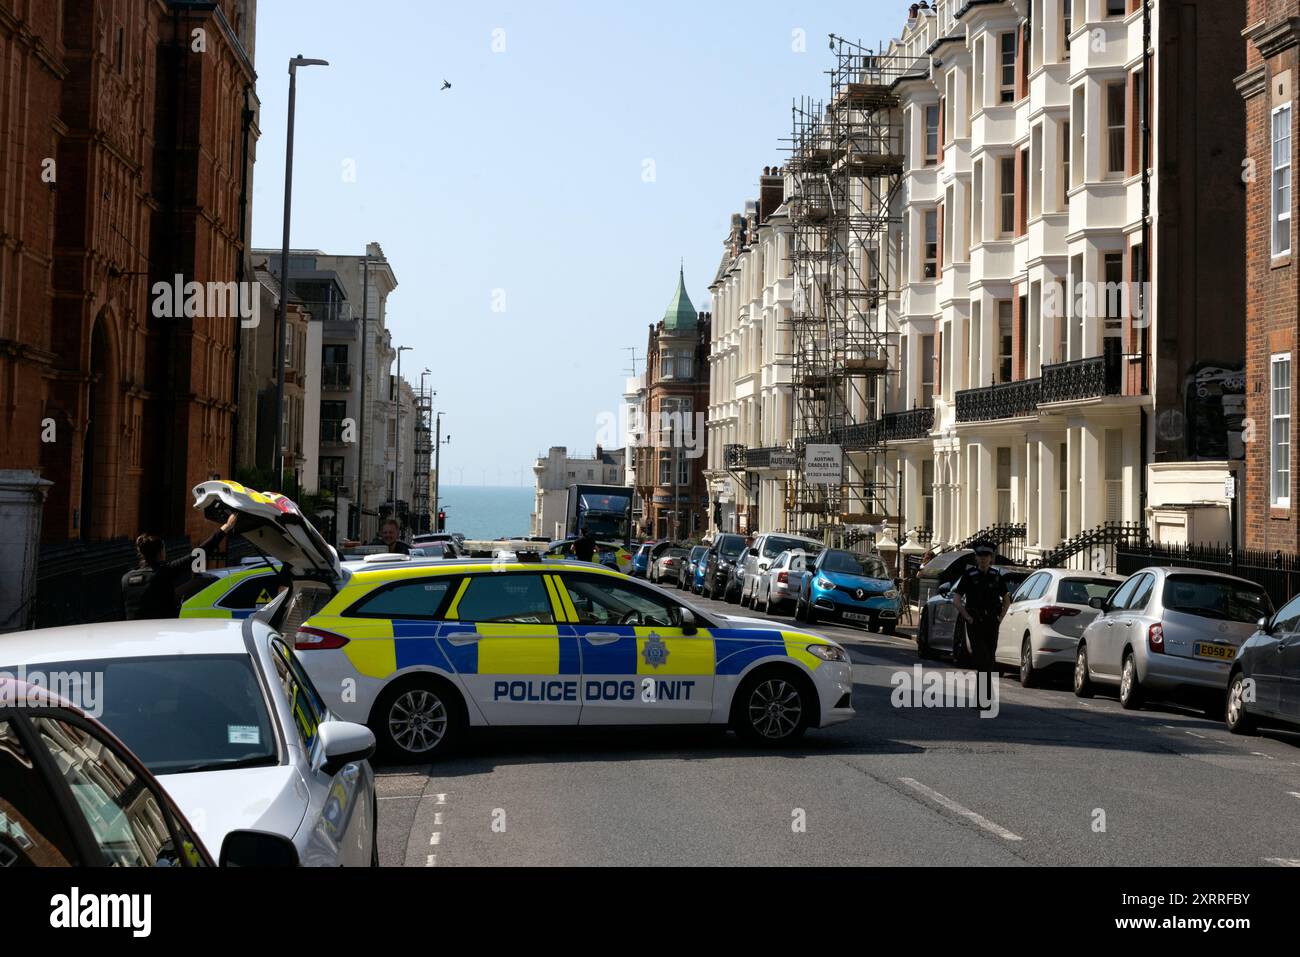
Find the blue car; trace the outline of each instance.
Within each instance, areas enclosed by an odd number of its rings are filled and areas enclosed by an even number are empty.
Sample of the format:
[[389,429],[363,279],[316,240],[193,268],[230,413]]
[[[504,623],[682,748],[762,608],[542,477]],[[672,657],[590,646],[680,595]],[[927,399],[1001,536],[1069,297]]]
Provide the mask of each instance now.
[[638,546],[633,556],[630,574],[632,577],[647,578],[648,574],[648,569],[653,543],[646,543]]
[[808,585],[796,606],[796,619],[813,625],[820,620],[865,624],[870,631],[891,635],[895,633],[901,607],[901,594],[879,557],[857,554],[841,549],[827,549],[819,555],[807,578]]

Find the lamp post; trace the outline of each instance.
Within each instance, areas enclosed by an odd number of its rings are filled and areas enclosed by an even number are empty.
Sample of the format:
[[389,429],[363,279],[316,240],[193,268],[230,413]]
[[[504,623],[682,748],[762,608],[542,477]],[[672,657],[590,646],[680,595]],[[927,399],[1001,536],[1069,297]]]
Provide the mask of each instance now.
[[274,485],[276,491],[283,492],[283,397],[285,366],[285,348],[286,308],[290,290],[288,281],[290,236],[293,146],[296,93],[296,69],[303,66],[328,65],[326,60],[305,58],[299,55],[289,60],[289,78],[283,223],[280,281],[281,288],[277,310],[276,331],[276,400],[273,465],[275,470]]
[[[440,485],[440,449],[443,442],[441,435],[441,418],[442,412],[438,412],[435,417],[436,423],[435,446],[435,464],[433,494],[433,515],[436,516],[440,511],[439,499]],[[450,435],[446,441],[450,443]]]

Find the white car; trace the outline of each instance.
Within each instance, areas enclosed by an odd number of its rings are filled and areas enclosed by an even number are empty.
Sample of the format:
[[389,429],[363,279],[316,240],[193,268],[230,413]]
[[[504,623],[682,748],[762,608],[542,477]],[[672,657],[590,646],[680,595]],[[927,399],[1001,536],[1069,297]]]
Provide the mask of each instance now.
[[228,833],[250,829],[280,835],[292,842],[301,865],[377,865],[375,785],[369,761],[376,742],[370,729],[334,719],[288,643],[258,616],[241,620],[171,620],[112,622],[0,634],[0,672],[23,675],[79,674],[79,704],[122,740],[159,781],[209,849],[222,848]]
[[756,537],[752,547],[745,552],[737,563],[736,576],[740,583],[739,601],[742,606],[751,607],[757,597],[759,579],[781,553],[788,550],[799,550],[814,558],[824,546],[818,541],[782,533],[762,533]]
[[1026,578],[1016,590],[999,628],[995,657],[996,663],[1018,666],[1021,685],[1033,688],[1045,670],[1067,671],[1073,669],[1079,637],[1099,612],[1089,604],[1093,598],[1107,599],[1124,579],[1118,575],[1055,568],[1038,571]]
[[799,549],[782,551],[771,564],[758,575],[752,607],[766,614],[780,614],[783,610],[794,607],[799,601],[816,553],[809,553]]

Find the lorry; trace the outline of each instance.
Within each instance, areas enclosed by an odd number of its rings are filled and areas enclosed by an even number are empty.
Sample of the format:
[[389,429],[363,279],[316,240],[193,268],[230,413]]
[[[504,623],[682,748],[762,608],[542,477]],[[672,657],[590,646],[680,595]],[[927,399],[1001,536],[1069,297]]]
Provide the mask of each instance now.
[[604,485],[576,484],[568,487],[568,493],[565,524],[566,538],[576,538],[580,536],[584,528],[599,540],[620,542],[625,548],[630,545],[633,525],[632,514],[634,491],[633,487]]

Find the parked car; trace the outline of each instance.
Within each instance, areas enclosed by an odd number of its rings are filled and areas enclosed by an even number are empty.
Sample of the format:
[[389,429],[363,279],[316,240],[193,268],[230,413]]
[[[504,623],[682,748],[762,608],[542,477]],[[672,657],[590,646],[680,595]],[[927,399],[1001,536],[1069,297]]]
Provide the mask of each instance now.
[[[1226,721],[1230,731],[1240,734],[1253,733],[1260,725],[1278,724],[1300,729],[1300,596],[1295,596],[1274,615],[1260,620],[1255,631],[1241,647],[1230,671],[1227,696]],[[1253,693],[1247,693],[1247,682],[1253,682]]]
[[698,566],[700,558],[708,551],[708,547],[703,545],[692,546],[685,561],[677,565],[678,571],[677,588],[694,591],[694,585]]
[[732,533],[725,533],[717,536],[712,543],[707,554],[701,561],[705,569],[700,593],[703,597],[728,599],[729,591],[732,586],[732,570],[744,554],[746,540],[744,536]]
[[740,593],[740,605],[752,608],[756,596],[759,576],[766,571],[776,557],[786,550],[801,550],[813,556],[822,550],[822,543],[806,538],[777,533],[764,533],[757,536],[752,547],[748,549],[738,565],[734,576],[737,580]]
[[443,542],[431,542],[412,547],[409,554],[413,557],[420,558],[450,559],[460,557],[454,541],[445,541]]
[[1184,568],[1158,567],[1143,569],[1129,576],[1108,600],[1093,598],[1090,604],[1100,612],[1086,628],[1078,641],[1073,684],[1076,696],[1091,697],[1099,684],[1118,685],[1121,705],[1127,709],[1138,709],[1147,698],[1194,697],[1204,704],[1209,715],[1222,718],[1225,691],[1239,647],[1251,637],[1260,619],[1272,616],[1272,606],[1264,590],[1253,582],[1216,572]]
[[901,597],[882,560],[876,555],[862,555],[841,549],[825,549],[815,560],[796,608],[796,619],[814,624],[823,618],[866,625],[869,631],[894,635],[901,606]]
[[632,559],[630,574],[634,577],[648,578],[652,562],[667,549],[671,547],[678,547],[676,543],[666,540],[654,542],[646,542],[637,547]]
[[677,569],[679,565],[685,563],[689,555],[689,549],[682,547],[670,547],[660,552],[651,562],[649,580],[653,583],[661,584],[667,581],[675,582],[678,574]]
[[782,552],[758,575],[757,594],[751,605],[766,614],[778,614],[797,605],[801,597],[812,565],[817,553],[809,553],[799,548]]
[[[917,629],[917,655],[924,660],[937,659],[944,655],[953,656],[959,642],[965,641],[964,625],[953,604],[950,592],[956,581],[975,560],[973,550],[961,549],[939,554],[922,568],[920,576],[920,594],[922,602]],[[1034,569],[1008,564],[1005,558],[998,556],[992,568],[1002,576],[1010,593],[1014,594],[1022,583],[1033,573]]]
[[696,560],[694,572],[691,582],[690,591],[697,595],[702,595],[707,569],[707,562],[709,553],[711,546],[704,546],[705,550]]
[[1018,666],[1021,685],[1032,688],[1047,671],[1070,671],[1073,667],[1079,637],[1098,612],[1089,602],[1094,598],[1107,599],[1124,580],[1122,576],[1052,568],[1036,572],[1023,581],[1013,594],[1011,604],[1000,626],[994,657],[997,663]]
[[[0,672],[97,674],[108,693],[100,693],[101,721],[135,753],[192,823],[206,848],[222,848],[230,834],[244,830],[271,832],[291,843],[297,860],[310,865],[377,865],[375,783],[369,760],[376,738],[366,726],[338,721],[325,706],[290,645],[260,615],[240,620],[176,620],[112,622],[15,632],[0,636]],[[268,613],[291,597],[284,594],[268,607]]]

